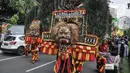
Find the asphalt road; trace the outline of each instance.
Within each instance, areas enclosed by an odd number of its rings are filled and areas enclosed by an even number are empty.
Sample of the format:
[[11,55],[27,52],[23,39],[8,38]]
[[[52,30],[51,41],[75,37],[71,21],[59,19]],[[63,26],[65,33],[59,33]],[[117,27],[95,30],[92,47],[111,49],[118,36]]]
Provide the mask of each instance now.
[[[55,56],[40,54],[40,60],[34,64],[31,63],[31,56],[26,57],[24,56],[17,56],[14,54],[0,54],[0,73],[54,73],[53,70],[53,68],[55,64]],[[96,68],[96,63],[94,62],[86,62],[84,66],[84,69],[82,73],[97,73]]]

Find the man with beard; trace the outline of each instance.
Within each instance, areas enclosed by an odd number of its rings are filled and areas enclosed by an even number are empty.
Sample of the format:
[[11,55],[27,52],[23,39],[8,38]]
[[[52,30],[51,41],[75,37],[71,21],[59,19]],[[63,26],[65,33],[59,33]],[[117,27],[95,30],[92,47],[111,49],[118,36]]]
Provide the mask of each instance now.
[[118,56],[119,54],[121,59],[120,62],[119,66],[120,68],[120,72],[123,73],[122,70],[123,72],[123,66],[124,62],[123,64],[123,59],[128,56],[128,52],[129,48],[128,50],[128,45],[125,44],[125,41],[123,37],[121,40],[121,42],[122,43],[118,44]]

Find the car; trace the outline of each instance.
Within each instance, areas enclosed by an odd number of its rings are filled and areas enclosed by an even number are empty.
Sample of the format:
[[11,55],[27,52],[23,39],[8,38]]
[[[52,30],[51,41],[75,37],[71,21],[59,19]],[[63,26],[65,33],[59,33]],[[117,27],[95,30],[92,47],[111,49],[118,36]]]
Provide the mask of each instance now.
[[1,49],[3,53],[6,52],[11,53],[15,53],[20,56],[23,55],[24,55],[24,48],[25,44],[24,37],[26,36],[22,35],[10,35],[6,37],[2,43],[1,48]]

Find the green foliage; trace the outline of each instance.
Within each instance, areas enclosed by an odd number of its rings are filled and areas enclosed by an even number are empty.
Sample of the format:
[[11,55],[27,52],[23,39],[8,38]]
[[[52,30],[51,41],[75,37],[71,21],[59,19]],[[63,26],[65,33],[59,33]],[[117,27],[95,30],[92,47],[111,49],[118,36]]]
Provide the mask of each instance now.
[[119,27],[118,26],[114,26],[115,30],[115,31],[119,30]]
[[[25,25],[29,25],[28,22],[29,24],[31,19],[32,20],[36,18],[39,18],[40,19],[42,23],[41,22],[42,27],[49,27],[51,21],[51,17],[52,11],[57,10],[66,10],[77,9],[75,8],[83,2],[83,0],[42,0],[42,2],[40,6],[39,6],[37,10],[33,9],[31,11],[29,15],[28,13],[28,17],[27,15],[26,20],[30,19],[28,20],[30,21],[25,21]],[[36,15],[33,15],[33,12],[36,12],[37,11],[36,17],[33,17]]]
[[38,6],[34,6],[26,16],[25,19],[26,17],[24,24],[26,25],[24,26],[28,28],[30,23],[31,23],[33,19],[37,18],[38,14],[37,10],[38,12]]
[[117,22],[119,20],[117,18],[113,18],[114,22]]
[[6,27],[9,29],[12,25],[10,24]]
[[110,34],[111,33],[110,29],[111,31],[112,23],[111,25],[112,20],[112,16],[110,14],[109,10],[108,1],[106,0],[89,0],[86,4],[87,9],[86,7],[88,14],[88,25],[89,23],[88,28],[88,33],[91,34],[95,34],[99,36],[100,37],[104,37],[105,34],[108,33]]
[[[36,0],[9,0],[9,4],[8,4],[12,8],[18,11],[17,16],[14,16],[10,18],[10,20],[12,24],[12,21],[15,21],[15,22],[13,22],[13,23],[22,22],[23,24],[25,17],[34,6],[38,6],[40,4]],[[18,18],[20,18],[20,20]],[[18,16],[18,17],[17,17]],[[22,19],[21,19],[22,18]]]
[[125,29],[127,30],[123,30],[125,31],[125,35],[126,35],[130,36],[130,29]]
[[21,13],[24,14],[30,11],[30,9],[34,6],[36,6],[40,4],[35,0],[9,0],[10,2],[9,1],[9,6],[17,10]]
[[130,68],[130,40],[129,42],[129,54],[128,58],[129,66]]
[[125,73],[129,73],[130,71],[130,41],[129,44],[129,54],[128,58],[125,58],[124,61],[124,66],[123,64],[124,67],[123,72]]
[[38,18],[41,20],[43,28],[44,27],[49,26],[51,21],[50,18],[51,20],[51,15],[52,11],[57,10],[67,10],[76,9],[81,3],[85,4],[80,8],[84,8],[82,7],[86,8],[88,15],[87,13],[88,19],[88,33],[91,34],[95,34],[99,36],[100,37],[104,36],[106,33],[107,31],[110,35],[111,31],[108,30],[111,30],[112,24],[111,25],[112,20],[112,16],[110,14],[108,5],[108,1],[106,0],[42,0],[42,1],[41,5],[36,8],[32,9],[26,17],[25,25],[29,25],[29,24],[33,19]]
[[19,21],[19,16],[16,14],[15,14],[7,21],[11,24],[17,24],[18,19]]
[[11,17],[9,20],[9,23],[13,24],[17,24],[17,20],[15,18]]
[[7,21],[11,24],[17,24],[17,19],[16,19],[13,17],[12,17]]
[[15,13],[13,17],[17,20],[19,20],[19,18],[17,14],[16,15]]
[[125,73],[129,73],[130,72],[130,68],[128,58],[124,58],[123,61],[124,59],[124,63],[123,67],[124,65],[123,72]]

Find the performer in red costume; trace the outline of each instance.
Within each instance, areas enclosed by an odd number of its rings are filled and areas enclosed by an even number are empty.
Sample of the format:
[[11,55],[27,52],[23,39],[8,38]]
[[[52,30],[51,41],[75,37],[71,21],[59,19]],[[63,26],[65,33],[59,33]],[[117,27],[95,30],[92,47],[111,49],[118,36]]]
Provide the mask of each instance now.
[[107,40],[103,40],[103,41],[99,46],[99,51],[102,52],[108,52],[109,49],[108,42]]
[[104,40],[103,40],[101,44],[99,46],[99,52],[97,58],[97,69],[98,69],[100,73],[104,73],[106,61],[106,58],[104,57],[105,53],[109,51],[108,39]]
[[[38,50],[39,47],[42,43],[42,39],[40,33],[40,20],[36,20],[38,19],[34,20],[33,20],[29,27],[30,28],[26,31],[25,42],[26,44],[31,46],[30,51],[31,49],[32,57],[32,61],[34,64],[37,60],[38,62],[38,56],[39,48]],[[28,49],[29,48],[25,47],[25,52],[26,56],[28,53]]]
[[[70,15],[66,15],[65,18],[63,18],[57,14],[59,14],[60,13],[64,15],[64,13],[67,14],[72,14],[78,11],[79,11],[80,14],[84,16],[86,14],[86,10],[82,9],[80,10],[82,11],[75,9],[77,10],[61,10],[55,11],[53,12],[52,23],[50,31],[47,31],[49,32],[43,34],[44,40],[43,44],[43,48],[42,49],[44,54],[55,55],[57,55],[56,64],[54,68],[54,72],[57,73],[81,73],[81,72],[83,69],[83,65],[85,61],[94,61],[95,57],[95,45],[97,45],[98,40],[96,36],[84,35],[85,33],[86,35],[86,30],[84,29],[86,21],[85,22],[86,18],[84,17],[78,16],[74,17],[70,17]],[[57,17],[58,16],[58,18],[54,18]],[[82,27],[82,32],[81,30]],[[89,41],[90,40],[92,41]]]
[[38,61],[38,50],[36,44],[32,44],[31,50],[32,54],[32,63],[36,63],[34,62]]
[[24,48],[25,56],[28,56],[30,49],[30,45],[28,43]]

